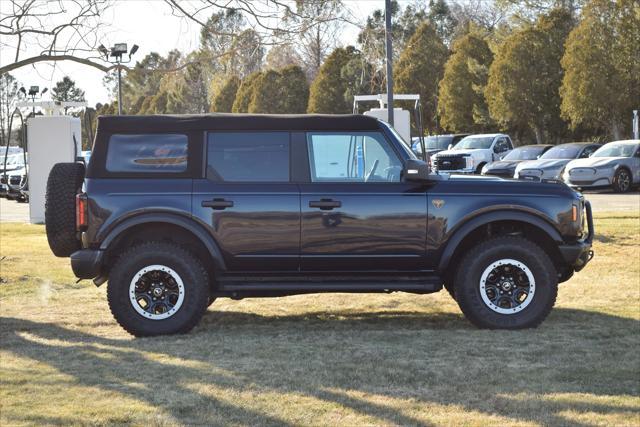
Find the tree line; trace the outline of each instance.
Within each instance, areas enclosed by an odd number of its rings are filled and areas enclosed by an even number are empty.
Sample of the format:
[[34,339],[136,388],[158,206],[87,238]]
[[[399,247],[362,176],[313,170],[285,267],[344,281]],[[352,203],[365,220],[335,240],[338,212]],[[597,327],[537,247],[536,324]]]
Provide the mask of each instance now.
[[[640,4],[635,0],[498,0],[494,2],[430,0],[411,3],[403,8],[396,2],[391,3],[395,93],[420,93],[426,133],[506,131],[521,142],[558,143],[575,140],[617,139],[629,136],[632,110],[640,108]],[[384,11],[376,10],[361,24],[357,38],[347,45],[339,38],[344,23],[339,19],[321,20],[301,29],[294,40],[271,45],[247,21],[241,10],[228,8],[212,14],[201,28],[199,49],[188,54],[175,50],[163,55],[151,52],[123,75],[123,110],[128,114],[200,113],[215,112],[264,113],[351,113],[354,94],[385,93]],[[298,13],[319,16],[338,16],[345,6],[335,0],[297,0]],[[115,114],[117,102],[96,106],[97,114]],[[104,80],[115,100],[117,87],[113,71]],[[168,74],[166,69],[179,69]]]

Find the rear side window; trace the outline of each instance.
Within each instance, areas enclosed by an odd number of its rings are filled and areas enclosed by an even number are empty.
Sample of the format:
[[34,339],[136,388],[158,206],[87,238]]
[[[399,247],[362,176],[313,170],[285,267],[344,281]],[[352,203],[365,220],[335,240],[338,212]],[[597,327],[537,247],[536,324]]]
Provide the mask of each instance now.
[[114,134],[109,138],[106,166],[107,171],[125,173],[176,173],[185,172],[187,168],[187,157],[188,137],[183,134]]
[[289,132],[216,132],[208,134],[207,178],[215,181],[236,182],[288,182],[290,177],[289,154]]

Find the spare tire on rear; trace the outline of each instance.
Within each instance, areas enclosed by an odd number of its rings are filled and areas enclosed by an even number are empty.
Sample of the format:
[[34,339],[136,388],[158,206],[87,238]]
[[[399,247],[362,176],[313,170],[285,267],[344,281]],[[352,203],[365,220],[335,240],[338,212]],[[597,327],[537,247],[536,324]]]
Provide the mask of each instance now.
[[53,254],[59,257],[67,257],[82,247],[76,229],[76,196],[81,190],[85,172],[85,166],[81,163],[57,163],[53,167],[48,177],[45,200],[45,225],[48,242]]

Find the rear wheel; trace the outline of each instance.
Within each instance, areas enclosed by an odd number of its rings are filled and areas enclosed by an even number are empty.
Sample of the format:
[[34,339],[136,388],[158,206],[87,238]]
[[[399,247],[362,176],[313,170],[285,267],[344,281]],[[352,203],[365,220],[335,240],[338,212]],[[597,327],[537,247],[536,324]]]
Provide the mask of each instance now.
[[628,170],[624,168],[620,168],[614,175],[613,184],[613,188],[615,192],[619,193],[623,193],[628,192],[631,188],[631,176]]
[[209,303],[208,274],[199,259],[178,245],[171,243],[150,242],[134,246],[120,256],[110,272],[107,294],[110,308],[115,318],[124,329],[136,336],[149,336],[182,333],[188,332],[199,322]]
[[545,319],[554,305],[557,294],[557,274],[554,266],[547,254],[536,244],[522,237],[505,236],[494,238],[478,245],[470,250],[459,265],[454,284],[456,299],[465,317],[478,327],[494,329],[519,329],[536,327]]

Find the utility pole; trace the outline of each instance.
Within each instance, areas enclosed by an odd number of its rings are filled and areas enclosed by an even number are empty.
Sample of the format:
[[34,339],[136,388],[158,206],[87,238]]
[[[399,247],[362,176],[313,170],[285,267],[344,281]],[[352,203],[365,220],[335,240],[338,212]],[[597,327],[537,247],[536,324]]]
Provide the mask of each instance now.
[[639,111],[637,110],[633,110],[633,117],[632,126],[633,138],[636,139],[640,139],[640,118]]
[[394,126],[394,116],[393,93],[392,57],[393,52],[392,49],[391,15],[391,0],[385,0],[385,22],[386,68],[387,103],[388,119],[389,125]]

